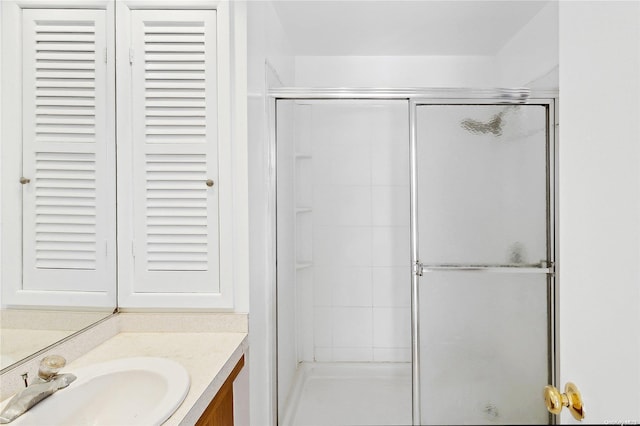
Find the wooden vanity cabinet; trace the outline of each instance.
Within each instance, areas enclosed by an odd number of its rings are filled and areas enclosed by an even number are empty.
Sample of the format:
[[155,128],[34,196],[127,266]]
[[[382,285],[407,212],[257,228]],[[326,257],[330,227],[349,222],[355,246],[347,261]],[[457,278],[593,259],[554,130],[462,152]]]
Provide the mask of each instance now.
[[244,366],[244,354],[238,362],[218,392],[197,422],[195,426],[234,426],[233,385],[234,381]]

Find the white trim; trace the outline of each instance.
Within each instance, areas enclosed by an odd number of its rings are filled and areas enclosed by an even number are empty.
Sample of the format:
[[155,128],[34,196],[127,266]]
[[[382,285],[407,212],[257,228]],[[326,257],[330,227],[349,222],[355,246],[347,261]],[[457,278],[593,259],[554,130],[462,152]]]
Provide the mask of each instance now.
[[[234,221],[233,172],[232,142],[231,135],[231,68],[232,64],[231,57],[230,13],[228,1],[211,2],[209,7],[214,6],[217,12],[217,47],[218,119],[219,207],[220,271],[220,302],[214,307],[227,308],[233,308],[234,272],[233,267]],[[205,2],[192,2],[197,5]]]
[[52,8],[59,9],[72,9],[76,8],[85,9],[113,9],[113,0],[17,0],[12,2],[22,9],[31,9],[35,8],[42,9]]
[[183,10],[194,9],[211,10],[215,9],[220,13],[221,9],[228,8],[228,0],[148,0],[116,0],[117,2],[122,4],[131,10],[140,9],[151,9],[166,10],[170,9]]
[[235,301],[235,312],[249,312],[249,289],[250,283],[249,272],[250,268],[249,255],[249,177],[248,128],[247,75],[248,71],[247,56],[247,7],[246,2],[229,3],[232,7],[233,27],[233,44],[231,50],[233,58],[232,86],[233,124],[232,136],[233,180],[233,285]]
[[116,160],[117,148],[116,125],[116,97],[109,94],[115,94],[116,90],[116,72],[115,25],[111,25],[115,20],[115,4],[109,2],[107,6],[107,22],[106,26],[107,34],[107,121],[108,144],[107,159],[108,170],[113,170],[113,184],[110,188],[108,196],[109,200],[113,203],[112,218],[109,223],[113,228],[113,234],[114,241],[109,241],[109,255],[111,256],[113,285],[107,290],[111,301],[110,307],[117,307],[117,270],[118,266],[117,235],[117,166]]
[[3,304],[13,303],[12,297],[21,289],[22,273],[21,269],[22,261],[22,198],[21,189],[16,180],[21,176],[22,128],[21,123],[22,99],[21,95],[22,87],[22,79],[21,66],[22,62],[21,47],[21,9],[16,3],[7,1],[1,4],[3,14],[2,19],[2,54],[3,58],[2,81],[2,124],[1,145],[2,177],[1,181],[2,191],[1,215],[2,219],[2,283],[1,287]]
[[[267,351],[266,355],[268,368],[267,379],[270,386],[267,391],[269,403],[269,425],[278,425],[277,360],[277,249],[277,196],[276,189],[277,153],[276,149],[277,121],[276,113],[277,107],[276,100],[265,96],[266,122],[268,134],[267,169],[268,195],[268,214],[265,219],[266,225],[266,238],[268,246],[267,263],[266,267],[268,288],[265,292],[266,298],[265,302],[267,323],[266,330]],[[267,78],[266,87],[269,87]]]
[[116,112],[117,122],[116,132],[117,148],[117,213],[117,236],[118,258],[117,283],[118,290],[117,301],[118,306],[122,304],[122,299],[127,295],[133,292],[133,230],[133,218],[132,197],[133,189],[130,184],[133,174],[133,163],[131,155],[124,155],[127,140],[130,144],[132,124],[132,108],[130,102],[121,102],[130,97],[131,89],[131,69],[129,59],[129,49],[131,37],[131,15],[122,2],[116,2],[115,13],[116,41],[116,73],[118,80],[116,87],[116,97],[119,101]]
[[[3,55],[0,53],[0,100],[2,99],[3,89],[2,79],[4,64],[5,63]],[[1,160],[2,158],[2,147],[0,143],[0,201],[3,201],[3,189],[1,184],[4,180],[2,179],[3,165]],[[0,4],[0,52],[3,52],[2,45],[4,38],[1,30],[4,15],[2,6]],[[3,251],[1,242],[2,240],[2,233],[3,229],[2,224],[2,212],[0,209],[0,262],[3,258]],[[0,141],[2,140],[3,130],[3,123],[2,119],[3,115],[3,103],[0,101]],[[4,307],[2,292],[2,277],[0,273],[0,309]]]

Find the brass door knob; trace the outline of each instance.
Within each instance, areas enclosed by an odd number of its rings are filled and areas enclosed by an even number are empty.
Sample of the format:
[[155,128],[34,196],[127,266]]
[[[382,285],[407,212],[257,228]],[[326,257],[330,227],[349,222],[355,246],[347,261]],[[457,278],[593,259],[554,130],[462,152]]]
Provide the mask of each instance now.
[[30,183],[30,179],[23,177],[22,176],[19,180],[19,182],[23,185]]
[[575,419],[580,421],[584,419],[585,416],[583,403],[580,392],[575,384],[568,382],[565,386],[565,394],[561,393],[558,389],[550,385],[544,387],[544,397],[546,406],[549,412],[556,415],[560,413],[563,406],[568,408],[570,412]]
[[209,180],[205,180],[207,181],[205,182],[208,187],[212,187],[214,185],[214,181],[211,179],[207,179]]

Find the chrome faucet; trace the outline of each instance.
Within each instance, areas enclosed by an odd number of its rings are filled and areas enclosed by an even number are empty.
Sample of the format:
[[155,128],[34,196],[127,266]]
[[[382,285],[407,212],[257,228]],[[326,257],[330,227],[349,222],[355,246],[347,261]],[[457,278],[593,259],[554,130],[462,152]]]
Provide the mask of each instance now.
[[75,375],[66,373],[58,375],[58,371],[66,365],[66,361],[62,356],[56,355],[50,355],[41,360],[38,373],[39,377],[33,380],[32,383],[13,397],[0,414],[0,424],[4,424],[9,423],[27,411],[32,407],[58,390],[66,387],[76,379]]

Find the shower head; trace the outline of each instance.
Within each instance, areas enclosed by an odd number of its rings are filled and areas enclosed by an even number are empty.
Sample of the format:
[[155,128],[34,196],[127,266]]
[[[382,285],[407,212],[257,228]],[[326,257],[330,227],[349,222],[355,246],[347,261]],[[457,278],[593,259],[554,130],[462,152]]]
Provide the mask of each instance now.
[[460,126],[466,130],[474,134],[484,134],[491,133],[495,136],[502,136],[503,116],[505,111],[502,111],[492,117],[488,122],[481,122],[470,118],[464,119],[460,122]]
[[510,109],[518,109],[520,106],[515,105],[513,106],[509,106],[503,109],[486,122],[476,120],[469,118],[463,119],[460,123],[460,127],[474,134],[492,134],[495,136],[502,136],[503,131],[503,127],[506,123],[504,120],[504,116]]

